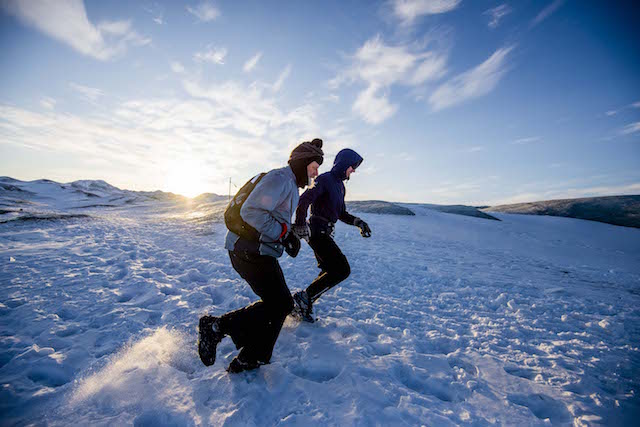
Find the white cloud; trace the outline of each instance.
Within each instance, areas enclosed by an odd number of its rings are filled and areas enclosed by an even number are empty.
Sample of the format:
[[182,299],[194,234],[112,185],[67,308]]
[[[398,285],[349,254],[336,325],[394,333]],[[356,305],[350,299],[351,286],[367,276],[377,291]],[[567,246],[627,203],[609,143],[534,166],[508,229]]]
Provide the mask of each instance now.
[[610,116],[612,116],[618,113],[618,111],[616,110],[610,110],[605,112],[605,115]]
[[281,72],[276,81],[272,86],[272,91],[277,92],[281,89],[283,85],[285,80],[287,79],[291,72],[291,65],[287,65],[283,71]]
[[187,11],[193,15],[199,20],[203,22],[209,22],[214,20],[220,16],[220,12],[212,3],[208,2],[203,2],[194,7],[187,6]]
[[436,80],[442,77],[446,74],[446,69],[447,57],[440,55],[436,55],[429,52],[425,54],[423,61],[416,67],[416,68],[410,80],[410,84],[417,85],[430,81]]
[[74,83],[69,83],[69,86],[84,97],[92,101],[94,101],[98,98],[104,95],[104,91],[100,89],[95,88],[82,85]]
[[633,104],[632,102],[631,107],[636,108],[640,108],[640,101],[634,103]]
[[371,85],[358,95],[355,102],[352,107],[352,110],[358,114],[365,121],[372,124],[379,124],[394,115],[398,107],[390,103],[388,99],[388,95],[382,90],[375,85]]
[[413,23],[414,20],[424,15],[430,15],[446,13],[452,11],[460,4],[461,0],[392,0],[393,14],[401,20],[403,24],[407,25]]
[[638,122],[631,123],[623,127],[619,132],[622,135],[627,135],[634,134],[638,132],[640,132],[640,121]]
[[[195,81],[187,81],[184,88],[195,97],[186,99],[170,98],[128,100],[107,111],[102,108],[85,116],[59,111],[36,112],[0,104],[0,139],[3,143],[27,147],[37,150],[72,154],[74,161],[83,162],[93,158],[102,158],[112,169],[93,170],[96,175],[117,177],[120,182],[126,179],[148,189],[161,188],[166,177],[166,166],[187,158],[196,158],[208,175],[202,179],[222,183],[225,177],[233,176],[239,182],[262,170],[284,165],[292,147],[301,141],[320,135],[322,130],[329,127],[319,124],[319,106],[315,103],[304,103],[292,109],[285,110],[278,105],[267,86],[254,84],[247,87],[235,82],[228,82],[211,86],[204,86]],[[346,143],[350,140],[339,133],[334,138]],[[223,183],[219,188],[212,187],[210,191],[225,192]]]
[[534,142],[540,141],[542,139],[539,137],[524,137],[526,138],[521,138],[511,142],[511,144],[518,145],[522,145]]
[[413,52],[409,46],[393,46],[385,44],[379,35],[367,41],[355,53],[351,58],[351,63],[349,67],[329,82],[329,86],[334,89],[345,83],[362,83],[366,86],[358,95],[352,109],[366,121],[373,124],[378,124],[392,116],[399,109],[389,101],[390,87],[396,84],[408,86],[416,86],[439,79],[446,74],[446,55],[431,51],[425,51]]
[[355,54],[355,58],[356,67],[352,68],[355,76],[371,84],[378,86],[387,86],[392,84],[401,79],[404,75],[416,62],[418,56],[411,54],[404,46],[389,46],[384,44],[379,36],[376,37],[366,42]]
[[562,6],[565,0],[555,0],[547,6],[532,20],[530,24],[530,29],[536,26],[553,14],[560,6]]
[[[185,80],[183,84],[187,93],[195,98],[207,100],[211,105],[216,114],[215,125],[224,128],[230,128],[253,137],[262,137],[268,135],[281,135],[288,132],[297,135],[317,134],[320,128],[316,123],[316,109],[309,104],[305,104],[287,112],[278,107],[276,99],[268,96],[271,86],[254,83],[246,87],[237,82],[231,81],[205,86],[194,80]],[[290,140],[290,138],[283,138],[283,140]]]
[[245,72],[249,72],[253,70],[256,66],[260,60],[263,54],[262,52],[259,52],[244,63],[243,70]]
[[473,153],[483,151],[485,151],[485,147],[481,146],[472,146],[465,150],[465,151],[469,153]]
[[511,7],[506,3],[490,9],[483,13],[490,16],[490,20],[488,24],[489,28],[494,29],[498,27],[500,22],[504,17],[512,12]]
[[143,7],[144,10],[149,13],[152,17],[152,21],[159,25],[163,25],[165,22],[163,18],[164,11],[162,6],[157,4],[152,4],[146,7]]
[[82,0],[61,0],[57,1],[37,0],[7,0],[2,2],[2,6],[9,12],[25,24],[35,28],[43,33],[68,45],[80,53],[102,60],[107,60],[125,52],[130,45],[139,46],[149,44],[152,39],[141,37],[132,29],[130,21],[107,21],[94,25],[89,20]]
[[170,63],[171,69],[174,73],[181,74],[185,72],[185,68],[184,67],[180,62],[174,61]]
[[223,65],[227,52],[227,48],[216,48],[209,46],[206,51],[200,52],[196,52],[194,55],[194,60],[202,62],[209,62],[215,64]]
[[48,110],[52,110],[54,109],[56,104],[56,100],[50,97],[43,97],[40,101],[40,105],[44,108]]
[[506,60],[507,56],[514,47],[504,47],[493,53],[489,58],[479,65],[474,68],[455,77],[441,85],[433,92],[429,98],[429,103],[434,111],[442,110],[467,101],[487,94],[495,88],[506,71]]

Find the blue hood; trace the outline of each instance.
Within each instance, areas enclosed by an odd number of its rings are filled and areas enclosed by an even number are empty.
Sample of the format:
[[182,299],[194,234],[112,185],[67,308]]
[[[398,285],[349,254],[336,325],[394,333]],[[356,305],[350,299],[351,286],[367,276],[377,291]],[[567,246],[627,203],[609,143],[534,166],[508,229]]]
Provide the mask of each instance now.
[[355,169],[362,163],[363,159],[358,153],[351,149],[342,149],[336,156],[333,167],[330,171],[335,174],[342,180],[346,179],[346,171],[351,165]]

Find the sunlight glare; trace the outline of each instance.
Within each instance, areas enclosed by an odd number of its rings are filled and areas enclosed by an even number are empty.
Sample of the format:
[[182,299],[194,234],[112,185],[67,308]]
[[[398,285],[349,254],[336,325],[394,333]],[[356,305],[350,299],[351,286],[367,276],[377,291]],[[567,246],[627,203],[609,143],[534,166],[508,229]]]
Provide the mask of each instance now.
[[165,183],[165,189],[170,192],[182,195],[191,198],[195,197],[203,193],[210,191],[209,186],[206,181],[204,171],[205,169],[199,162],[191,160],[192,161],[178,161],[170,165],[166,168],[167,172]]

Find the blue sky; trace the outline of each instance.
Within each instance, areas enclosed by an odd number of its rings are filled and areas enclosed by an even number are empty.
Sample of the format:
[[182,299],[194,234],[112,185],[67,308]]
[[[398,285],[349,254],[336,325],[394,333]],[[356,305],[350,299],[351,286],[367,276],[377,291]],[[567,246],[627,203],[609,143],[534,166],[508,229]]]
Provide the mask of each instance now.
[[348,198],[451,204],[490,204],[614,194],[640,194],[640,34],[634,2],[417,0],[308,2],[214,1],[171,2],[0,0],[0,174],[26,180],[45,178],[66,182],[81,179],[102,179],[123,189],[171,191],[191,196],[205,191],[227,194],[229,177],[239,185],[256,173],[284,165],[292,148],[304,139],[324,138],[327,157],[321,170],[328,170],[337,151],[350,146],[366,159],[348,184]]

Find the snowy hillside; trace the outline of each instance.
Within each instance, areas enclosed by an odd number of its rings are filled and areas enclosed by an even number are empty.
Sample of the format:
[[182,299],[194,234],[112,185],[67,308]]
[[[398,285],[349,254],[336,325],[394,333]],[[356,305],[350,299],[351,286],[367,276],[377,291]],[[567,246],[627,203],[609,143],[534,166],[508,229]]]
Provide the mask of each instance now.
[[[254,372],[231,376],[224,369],[236,352],[228,339],[220,343],[216,365],[204,368],[196,354],[196,320],[204,313],[222,314],[257,299],[232,268],[223,246],[225,227],[219,222],[225,198],[205,197],[192,204],[166,196],[126,192],[98,183],[63,185],[43,181],[25,185],[2,178],[0,221],[29,212],[56,212],[47,220],[17,220],[0,223],[0,425],[11,425],[242,425],[346,426],[351,425],[633,425],[640,414],[639,396],[640,378],[640,230],[566,218],[497,214],[498,222],[416,208],[416,216],[362,214],[373,230],[371,239],[362,239],[355,228],[338,223],[336,239],[351,263],[352,273],[348,280],[317,303],[317,324],[299,324],[287,318],[270,364]],[[312,252],[305,243],[297,259],[280,259],[291,290],[303,289],[318,273]],[[88,216],[63,219],[74,213]]]
[[588,198],[553,200],[488,207],[482,210],[489,212],[496,212],[538,215],[548,215],[583,219],[630,227],[640,228],[640,195],[594,197]]

